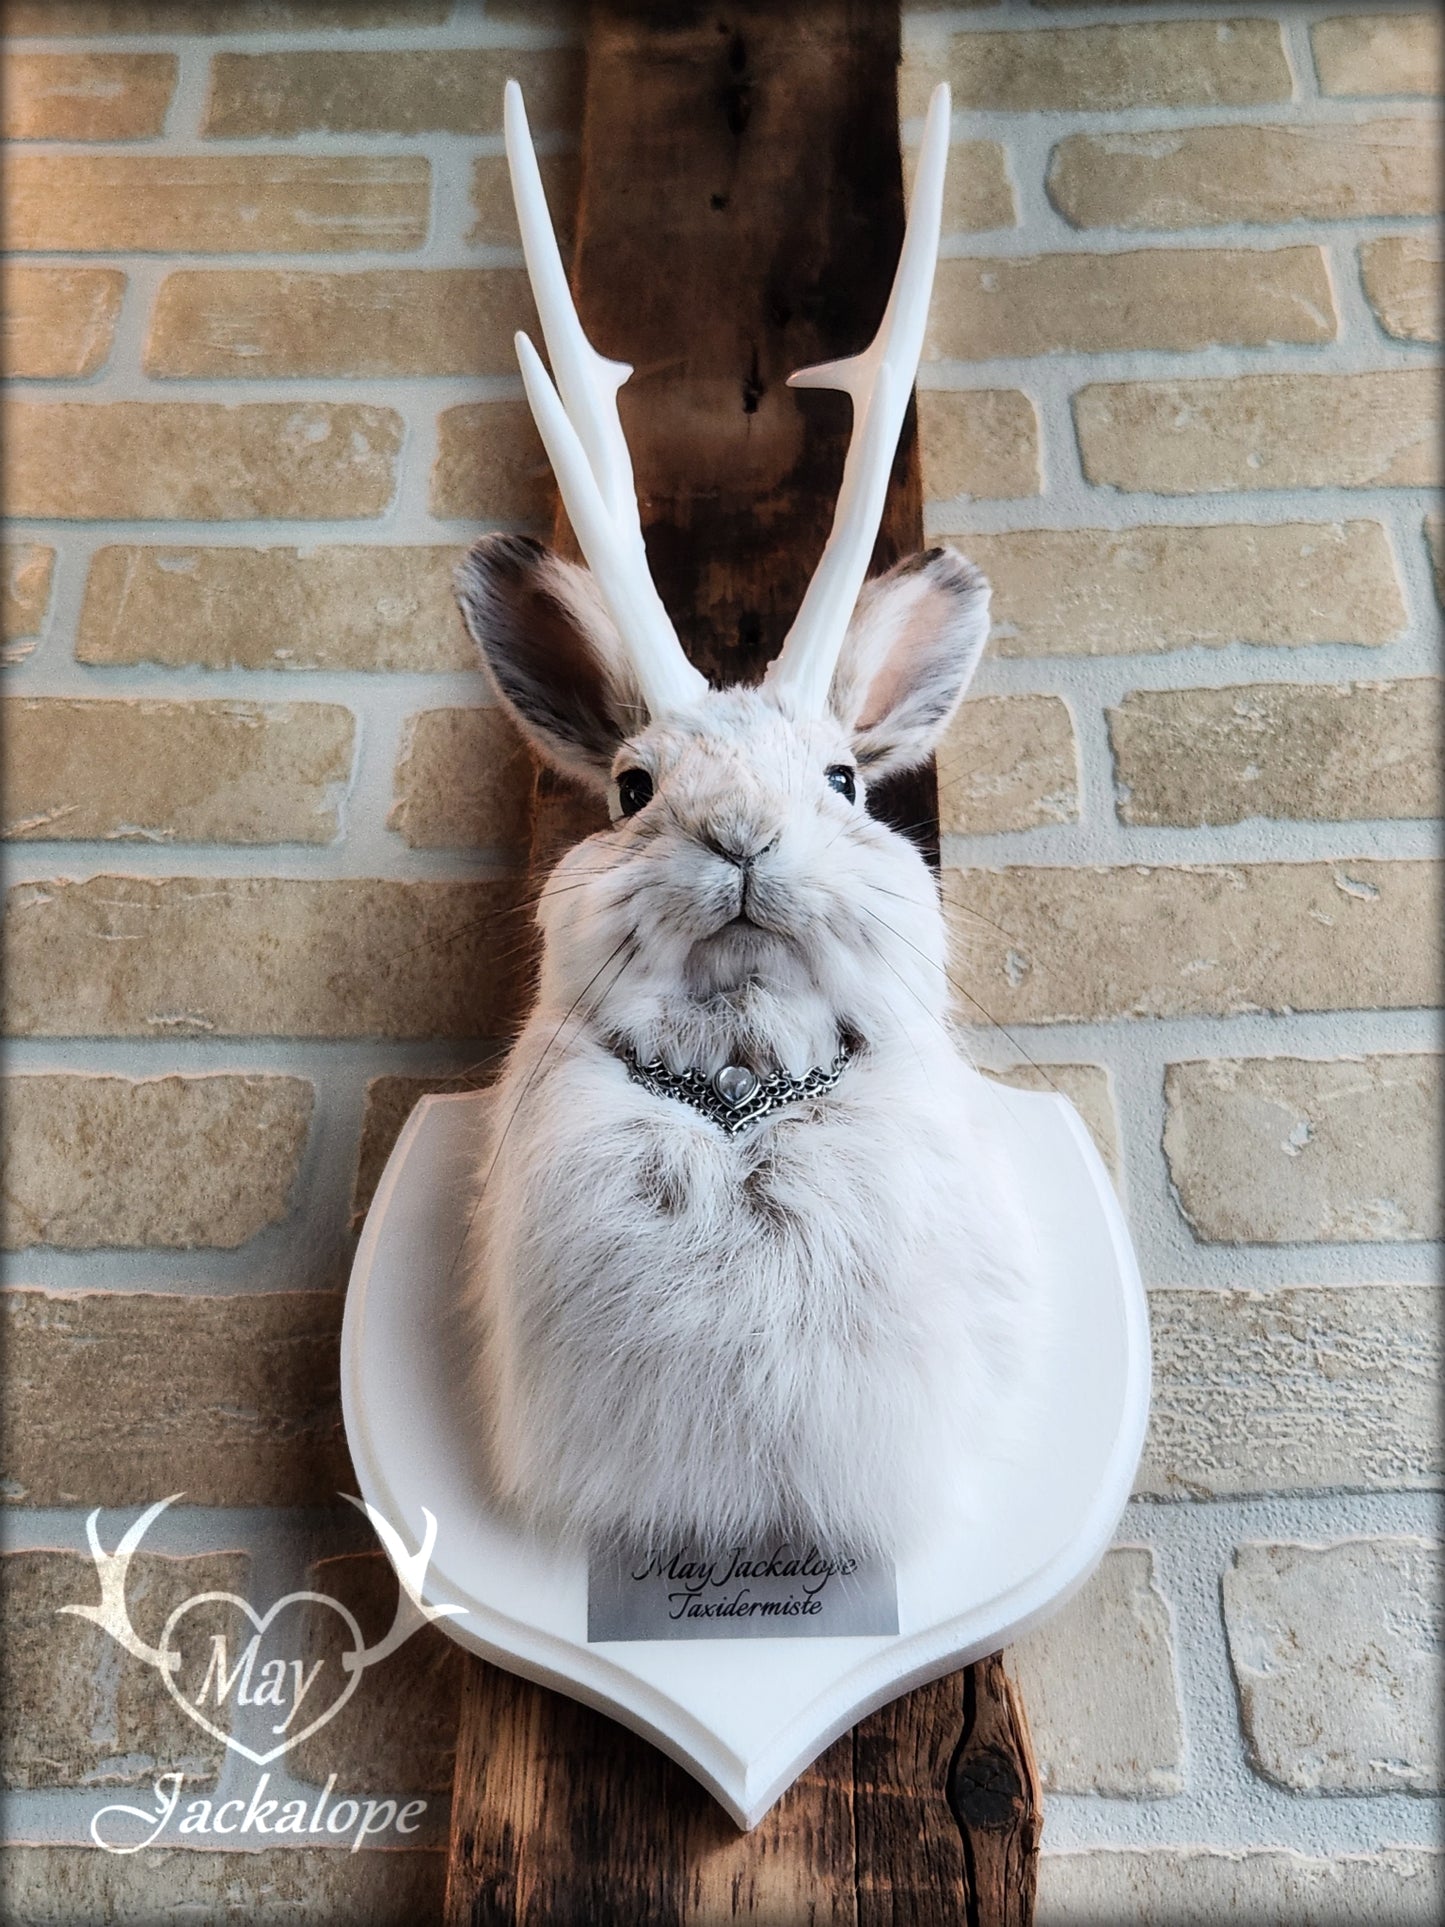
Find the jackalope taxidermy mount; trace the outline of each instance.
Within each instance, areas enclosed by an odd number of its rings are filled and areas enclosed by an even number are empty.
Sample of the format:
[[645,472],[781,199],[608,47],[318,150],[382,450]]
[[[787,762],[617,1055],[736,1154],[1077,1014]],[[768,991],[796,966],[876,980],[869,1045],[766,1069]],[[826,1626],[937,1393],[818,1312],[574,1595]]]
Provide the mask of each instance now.
[[948,89],[932,96],[896,281],[875,343],[858,357],[794,373],[792,384],[847,392],[855,421],[832,532],[783,648],[759,686],[712,689],[687,659],[651,580],[616,394],[632,370],[596,354],[579,324],[549,218],[518,86],[507,85],[506,145],[524,249],[553,377],[524,333],[515,339],[524,385],[587,569],[513,535],[483,537],[458,571],[462,612],[501,702],[546,761],[608,799],[611,824],[563,856],[537,903],[543,945],[538,996],[499,1085],[468,1256],[466,1299],[477,1315],[480,1440],[498,1498],[535,1527],[575,1541],[729,1543],[783,1527],[841,1549],[891,1552],[963,1506],[1024,1416],[1036,1350],[1032,1246],[1007,1161],[982,1124],[982,1083],[951,1029],[938,884],[912,843],[868,814],[866,785],[927,760],[960,701],[988,637],[988,585],[961,555],[935,547],[864,583],[921,348],[937,252],[949,131]]

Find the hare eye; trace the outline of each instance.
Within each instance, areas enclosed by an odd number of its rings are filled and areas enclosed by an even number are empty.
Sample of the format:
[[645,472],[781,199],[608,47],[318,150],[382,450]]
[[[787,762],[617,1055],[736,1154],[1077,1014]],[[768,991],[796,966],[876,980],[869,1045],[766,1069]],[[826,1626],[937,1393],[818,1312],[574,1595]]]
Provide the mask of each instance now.
[[622,814],[628,817],[635,815],[651,800],[654,792],[652,777],[645,769],[633,768],[622,771],[617,780],[619,802]]
[[825,773],[826,782],[850,804],[856,801],[855,772],[846,765],[829,766]]

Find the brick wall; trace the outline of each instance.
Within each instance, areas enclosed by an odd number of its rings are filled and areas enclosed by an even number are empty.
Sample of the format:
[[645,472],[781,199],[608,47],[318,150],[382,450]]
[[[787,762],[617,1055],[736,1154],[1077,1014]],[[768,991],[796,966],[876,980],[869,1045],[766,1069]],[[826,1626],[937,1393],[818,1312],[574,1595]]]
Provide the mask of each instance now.
[[[1090,1593],[1017,1651],[1049,1794],[1040,1915],[1051,1921],[1436,1917],[1437,1721],[1438,1030],[1439,574],[1436,395],[1439,28],[1431,12],[1321,4],[1016,5],[909,13],[904,135],[939,74],[953,81],[960,128],[921,410],[930,531],[962,543],[996,582],[997,639],[940,770],[957,969],[981,1062],[1075,1097],[1119,1178],[1153,1295],[1158,1391],[1138,1496]],[[508,344],[527,307],[499,161],[500,78],[518,73],[559,183],[576,143],[576,20],[557,7],[422,0],[10,0],[7,310],[6,821],[9,826],[7,1294],[7,1917],[66,1921],[185,1901],[262,1920],[409,1920],[435,1904],[440,1855],[300,1847],[113,1858],[89,1847],[89,1817],[174,1766],[224,1792],[256,1774],[175,1716],[149,1675],[55,1605],[93,1596],[83,1516],[185,1490],[132,1575],[138,1615],[210,1585],[268,1602],[304,1578],[385,1616],[384,1587],[344,1488],[334,1345],[355,1217],[417,1092],[486,1076],[511,1004],[523,775],[474,674],[448,596],[450,561],[479,527],[538,523],[547,487]],[[423,1850],[443,1840],[457,1661],[439,1635],[404,1648],[345,1716],[274,1768],[278,1784],[427,1796]]]

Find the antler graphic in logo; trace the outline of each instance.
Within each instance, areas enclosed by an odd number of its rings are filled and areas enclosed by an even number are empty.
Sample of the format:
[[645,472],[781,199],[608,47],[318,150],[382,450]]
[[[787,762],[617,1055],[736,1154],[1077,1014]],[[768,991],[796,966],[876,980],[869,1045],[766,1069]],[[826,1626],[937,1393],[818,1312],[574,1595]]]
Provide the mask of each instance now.
[[[326,1594],[304,1589],[283,1596],[262,1615],[235,1592],[212,1591],[191,1595],[172,1610],[156,1647],[149,1644],[133,1626],[125,1596],[130,1562],[152,1522],[182,1494],[175,1494],[152,1505],[125,1533],[113,1554],[105,1551],[99,1538],[97,1509],[87,1519],[87,1535],[102,1589],[99,1606],[66,1605],[58,1611],[93,1621],[135,1657],[156,1669],[174,1700],[199,1727],[259,1766],[292,1748],[332,1719],[355,1691],[365,1671],[391,1655],[426,1623],[464,1613],[464,1606],[426,1604],[423,1595],[426,1570],[435,1545],[438,1523],[424,1507],[425,1529],[420,1547],[412,1554],[386,1519],[362,1500],[342,1494],[367,1516],[386,1549],[399,1581],[399,1593],[392,1625],[381,1640],[368,1647],[355,1617],[343,1603]],[[307,1670],[304,1660],[271,1658],[253,1679],[263,1635],[287,1608],[307,1604],[333,1611],[347,1629],[351,1646],[339,1656],[347,1683],[326,1709],[298,1730],[288,1732],[325,1661],[318,1660]],[[171,1639],[185,1615],[214,1602],[233,1608],[249,1620],[253,1633],[232,1666],[225,1634],[211,1636],[211,1662],[198,1691],[189,1698],[177,1682],[183,1656]],[[214,1723],[203,1709],[212,1689],[218,1717],[235,1687],[239,1706],[290,1708],[270,1731],[280,1742],[269,1748],[252,1748],[224,1726]]]
[[172,1503],[183,1495],[178,1492],[154,1504],[131,1525],[112,1555],[104,1551],[98,1533],[99,1509],[92,1511],[86,1522],[87,1537],[101,1584],[100,1606],[66,1605],[56,1610],[60,1612],[94,1621],[131,1654],[164,1673],[174,1671],[181,1661],[179,1653],[166,1653],[147,1644],[131,1624],[125,1597],[126,1581],[131,1560],[149,1526]]

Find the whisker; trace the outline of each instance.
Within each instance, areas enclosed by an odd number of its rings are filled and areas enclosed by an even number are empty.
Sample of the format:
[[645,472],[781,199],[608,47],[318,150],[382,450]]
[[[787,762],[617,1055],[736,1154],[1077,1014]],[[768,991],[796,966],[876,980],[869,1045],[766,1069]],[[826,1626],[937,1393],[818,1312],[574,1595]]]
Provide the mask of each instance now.
[[[954,1040],[935,1013],[930,1010],[917,991],[878,946],[875,941],[867,945],[871,954],[891,972],[914,999],[927,1017],[938,1027],[950,1046],[954,1048]],[[917,1045],[910,1036],[909,1042],[926,1076],[928,1072],[927,1063]]]
[[[1014,942],[1024,941],[968,904],[952,900],[949,907],[957,909],[994,929]],[[882,894],[907,903],[911,903],[915,900],[900,892],[888,890],[882,886],[871,884],[869,889],[877,894]]]
[[940,969],[946,980],[954,990],[983,1015],[1058,1095],[1064,1095],[1045,1070],[1019,1042],[1006,1027],[997,1020],[978,999],[953,977],[946,965],[941,965],[865,905],[860,905],[867,915],[871,916],[897,940],[902,942],[932,967]]

